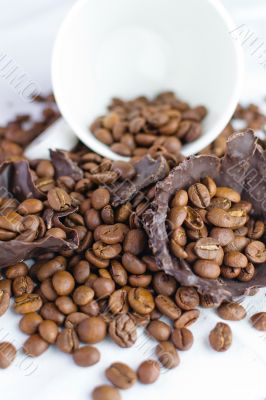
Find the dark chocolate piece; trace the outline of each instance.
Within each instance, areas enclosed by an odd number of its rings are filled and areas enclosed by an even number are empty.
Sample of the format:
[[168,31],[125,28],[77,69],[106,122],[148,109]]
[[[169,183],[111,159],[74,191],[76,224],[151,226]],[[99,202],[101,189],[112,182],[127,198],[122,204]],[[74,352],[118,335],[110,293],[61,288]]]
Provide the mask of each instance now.
[[63,176],[68,176],[72,177],[75,181],[77,181],[83,178],[83,171],[79,168],[77,164],[70,159],[68,153],[64,151],[60,150],[50,150],[50,155],[53,165],[55,169],[55,177],[57,178]]
[[158,264],[165,272],[174,276],[181,285],[195,286],[201,294],[209,294],[217,304],[234,297],[252,293],[254,288],[266,286],[266,265],[262,264],[256,267],[256,275],[251,282],[241,282],[225,280],[211,280],[203,279],[194,274],[188,263],[179,260],[169,253],[166,223],[169,201],[176,191],[182,188],[187,188],[193,183],[198,181],[207,176],[213,177],[220,186],[229,186],[239,191],[243,199],[249,200],[253,205],[255,214],[265,219],[266,215],[266,154],[261,147],[257,144],[257,140],[252,130],[232,135],[227,144],[227,152],[221,160],[215,156],[194,156],[184,161],[171,171],[169,175],[162,181],[157,183],[155,198],[151,206],[145,213],[143,217],[144,226],[149,238],[149,243]]

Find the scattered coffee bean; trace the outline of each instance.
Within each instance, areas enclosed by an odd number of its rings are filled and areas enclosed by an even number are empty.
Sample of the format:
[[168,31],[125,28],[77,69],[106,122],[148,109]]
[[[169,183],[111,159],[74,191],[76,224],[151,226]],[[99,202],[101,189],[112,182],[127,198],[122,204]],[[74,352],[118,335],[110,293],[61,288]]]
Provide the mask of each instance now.
[[175,296],[175,298],[176,304],[183,310],[188,311],[196,308],[199,304],[199,296],[195,288],[191,287],[181,287],[177,289]]
[[153,360],[146,360],[140,364],[137,371],[137,375],[139,380],[142,384],[151,384],[158,380],[158,379],[160,375],[160,365],[157,361]]
[[156,348],[156,354],[160,362],[164,367],[168,369],[172,369],[178,366],[180,362],[180,359],[176,349],[172,343],[168,341],[164,341],[159,343]]
[[147,331],[152,337],[158,341],[166,341],[169,339],[171,332],[171,328],[169,325],[162,321],[158,320],[153,320],[155,321],[151,321],[147,328]]
[[130,367],[123,363],[117,362],[116,362],[112,364],[105,370],[105,374],[108,380],[115,386],[121,389],[128,389],[132,387],[135,383],[137,379],[137,375],[136,374]]
[[50,344],[51,344],[55,343],[59,330],[57,325],[54,321],[48,320],[43,320],[45,321],[41,321],[39,325],[38,323],[38,328],[39,334],[42,338],[43,339]]
[[107,327],[105,320],[102,317],[99,316],[95,317],[90,317],[82,321],[77,327],[77,333],[79,337],[80,340],[85,343],[92,344],[97,343],[103,341],[106,335],[106,331]]
[[1,342],[0,345],[0,368],[3,369],[7,368],[11,365],[14,360],[16,356],[17,351],[13,344],[12,344],[8,342]]
[[171,340],[174,345],[178,350],[183,350],[181,351],[188,350],[192,347],[194,339],[193,336],[192,332],[187,329],[188,328],[182,327],[184,328],[175,328],[172,333],[171,338]]
[[92,399],[95,400],[120,400],[122,399],[118,390],[112,386],[107,385],[103,385],[95,388],[92,393]]
[[122,314],[117,316],[110,321],[109,328],[109,335],[114,342],[121,347],[125,348],[130,347],[134,345],[137,339],[136,323],[134,318],[128,314]]
[[223,352],[228,350],[232,343],[232,333],[231,329],[227,324],[223,323],[217,323],[217,324],[214,329],[210,332],[209,339],[211,347],[215,350],[219,352]]
[[222,303],[217,310],[218,314],[222,319],[227,320],[233,321],[237,321],[241,320],[246,317],[246,312],[243,306],[237,303]]
[[19,326],[20,330],[24,333],[26,334],[31,335],[37,332],[40,324],[43,320],[41,316],[35,312],[30,312],[32,313],[25,314],[20,321]]
[[99,350],[95,347],[87,345],[75,350],[73,353],[73,358],[75,363],[79,366],[84,367],[88,367],[94,365],[100,361],[100,354]]
[[23,346],[23,349],[24,353],[31,357],[37,357],[44,353],[48,348],[49,346],[50,345],[37,334],[33,334],[26,340]]
[[254,328],[260,331],[266,331],[266,312],[260,312],[256,314],[254,314],[251,318],[251,322]]

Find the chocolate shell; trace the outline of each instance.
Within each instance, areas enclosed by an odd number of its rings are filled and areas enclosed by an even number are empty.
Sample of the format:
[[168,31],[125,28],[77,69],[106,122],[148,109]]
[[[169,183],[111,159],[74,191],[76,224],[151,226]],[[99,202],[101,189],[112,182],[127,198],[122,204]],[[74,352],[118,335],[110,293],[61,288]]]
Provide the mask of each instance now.
[[251,282],[242,282],[222,279],[214,280],[203,279],[195,275],[188,263],[172,256],[169,250],[166,223],[169,202],[176,191],[182,188],[186,189],[192,184],[207,176],[213,177],[219,186],[229,186],[241,193],[242,199],[250,201],[253,205],[256,216],[265,220],[266,216],[266,153],[258,143],[253,131],[249,130],[245,132],[232,135],[227,142],[227,151],[224,157],[220,159],[215,156],[202,155],[188,158],[171,171],[169,175],[162,181],[157,183],[156,188],[155,199],[143,216],[143,224],[149,238],[149,243],[159,267],[169,274],[174,276],[181,285],[196,287],[201,294],[211,296],[214,302],[218,304],[227,299],[231,299],[239,296],[252,294],[255,288],[266,286],[266,264],[256,265],[256,274]]

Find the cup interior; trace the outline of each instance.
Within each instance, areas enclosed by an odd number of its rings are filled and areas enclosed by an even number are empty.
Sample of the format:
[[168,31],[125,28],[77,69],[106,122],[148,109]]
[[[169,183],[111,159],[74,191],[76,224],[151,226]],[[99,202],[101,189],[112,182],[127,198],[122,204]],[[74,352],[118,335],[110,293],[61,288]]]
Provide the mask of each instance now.
[[52,77],[55,96],[63,116],[83,142],[91,148],[106,157],[121,158],[100,142],[91,134],[88,127],[96,117],[105,113],[108,104],[112,97],[118,97],[129,99],[139,95],[154,96],[161,91],[172,90],[182,99],[194,106],[202,104],[208,108],[209,113],[203,125],[204,133],[198,140],[183,147],[183,155],[193,155],[214,140],[226,125],[233,113],[239,99],[241,85],[242,69],[241,51],[237,42],[229,32],[235,28],[227,14],[217,1],[208,0],[79,0],[62,23],[54,48],[52,66]]

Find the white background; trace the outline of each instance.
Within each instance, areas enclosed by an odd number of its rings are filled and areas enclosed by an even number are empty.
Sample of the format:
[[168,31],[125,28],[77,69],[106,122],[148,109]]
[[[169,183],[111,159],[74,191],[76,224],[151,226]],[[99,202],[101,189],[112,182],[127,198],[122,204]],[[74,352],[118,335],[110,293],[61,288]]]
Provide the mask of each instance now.
[[[195,338],[195,343],[191,351],[181,354],[181,364],[177,369],[163,374],[157,383],[148,387],[137,384],[134,389],[123,392],[123,399],[128,400],[150,398],[154,400],[192,400],[196,399],[213,400],[266,400],[266,335],[251,328],[248,319],[239,323],[230,323],[234,336],[232,348],[226,353],[220,355],[209,349],[208,334],[218,319],[214,311],[204,311],[200,320],[192,328]],[[62,399],[67,400],[84,400],[90,398],[89,394],[94,386],[105,382],[103,370],[113,361],[124,361],[133,367],[152,354],[155,343],[146,339],[145,334],[140,332],[140,338],[135,346],[128,350],[121,349],[107,341],[98,347],[102,350],[102,362],[92,368],[83,369],[74,365],[70,356],[60,353],[55,349],[51,349],[38,359],[25,358],[21,352],[10,369],[0,371],[0,398],[7,400],[48,400]],[[6,54],[16,66],[27,75],[29,80],[35,81],[41,91],[47,93],[51,90],[50,77],[50,64],[52,44],[60,22],[74,0],[0,0],[0,54]],[[263,45],[266,40],[266,8],[265,1],[241,0],[223,0],[224,4],[234,17],[237,25],[245,24],[261,45],[261,52],[266,49]],[[242,99],[261,101],[265,95],[266,70],[259,64],[257,55],[250,54],[254,48],[243,44],[247,69]],[[34,105],[24,102],[14,88],[4,79],[0,77],[0,122],[6,121],[17,112],[35,109]],[[19,349],[26,338],[17,328],[19,318],[10,311],[0,319],[0,341],[11,339]],[[245,301],[249,316],[258,311],[266,311],[265,290],[258,295]]]

